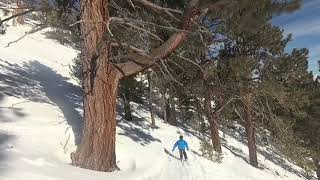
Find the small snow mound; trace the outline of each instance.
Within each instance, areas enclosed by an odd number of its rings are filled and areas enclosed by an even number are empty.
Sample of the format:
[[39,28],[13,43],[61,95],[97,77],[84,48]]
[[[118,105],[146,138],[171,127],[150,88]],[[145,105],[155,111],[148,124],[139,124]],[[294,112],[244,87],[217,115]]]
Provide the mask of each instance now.
[[21,160],[26,163],[31,165],[40,166],[38,167],[43,166],[49,166],[54,167],[54,165],[43,158],[32,159],[22,158]]
[[131,172],[136,170],[136,162],[133,158],[129,158],[127,159],[121,159],[117,161],[117,164],[119,168],[123,171],[131,171]]

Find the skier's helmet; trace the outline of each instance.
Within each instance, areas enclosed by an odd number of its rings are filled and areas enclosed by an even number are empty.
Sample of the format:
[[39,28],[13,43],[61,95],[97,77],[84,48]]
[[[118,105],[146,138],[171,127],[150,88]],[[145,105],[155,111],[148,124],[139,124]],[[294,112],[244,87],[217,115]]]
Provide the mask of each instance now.
[[181,139],[182,141],[183,137],[182,134],[181,136],[180,134],[179,139]]

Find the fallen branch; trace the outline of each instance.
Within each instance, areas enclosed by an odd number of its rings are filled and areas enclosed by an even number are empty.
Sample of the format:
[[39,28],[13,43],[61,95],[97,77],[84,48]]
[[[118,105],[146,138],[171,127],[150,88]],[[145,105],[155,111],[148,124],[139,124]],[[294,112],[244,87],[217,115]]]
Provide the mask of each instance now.
[[27,101],[24,101],[12,104],[11,106],[4,106],[6,107],[2,106],[0,108],[7,109],[11,109],[18,110],[22,108],[18,108],[14,107],[14,106],[25,103],[30,102],[30,100],[25,100]]
[[25,15],[32,12],[39,11],[39,10],[34,9],[36,8],[30,8],[32,9],[19,13],[16,14],[6,18],[2,20],[0,20],[0,26],[5,22],[10,20],[11,19],[21,16]]
[[40,24],[36,26],[31,29],[30,31],[26,33],[21,37],[16,40],[9,42],[6,47],[9,47],[11,44],[16,43],[24,38],[29,35],[37,32],[47,27],[47,26],[43,24]]

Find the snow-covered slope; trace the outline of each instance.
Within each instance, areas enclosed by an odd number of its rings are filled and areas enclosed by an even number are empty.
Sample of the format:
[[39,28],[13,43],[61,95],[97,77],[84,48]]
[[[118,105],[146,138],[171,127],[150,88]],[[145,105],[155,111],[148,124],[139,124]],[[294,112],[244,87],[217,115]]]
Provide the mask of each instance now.
[[[156,118],[157,129],[152,130],[149,125],[150,120],[148,111],[139,105],[134,103],[136,122],[132,123],[123,121],[119,112],[118,121],[116,147],[118,165],[121,171],[111,173],[97,172],[70,166],[70,153],[75,150],[75,141],[79,140],[82,113],[81,106],[81,90],[70,77],[68,65],[78,52],[70,47],[60,45],[56,41],[45,38],[44,32],[49,31],[49,28],[29,35],[7,47],[8,43],[18,39],[32,28],[26,25],[15,27],[9,27],[6,35],[0,35],[0,180],[20,180],[24,179],[43,180],[85,180],[89,179],[102,180],[110,179],[117,180],[166,180],[171,179],[180,180],[239,180],[304,179],[298,176],[301,169],[266,150],[259,154],[259,161],[262,168],[258,169],[252,167],[246,162],[247,152],[246,145],[242,143],[241,139],[226,135],[224,136],[223,162],[219,164],[208,160],[199,155],[199,139],[191,133],[183,129],[165,124],[160,118]],[[170,154],[165,153],[166,149],[170,152],[173,144],[177,139],[179,133],[184,135],[191,149],[188,153],[190,162],[184,164],[177,160],[178,152]]]

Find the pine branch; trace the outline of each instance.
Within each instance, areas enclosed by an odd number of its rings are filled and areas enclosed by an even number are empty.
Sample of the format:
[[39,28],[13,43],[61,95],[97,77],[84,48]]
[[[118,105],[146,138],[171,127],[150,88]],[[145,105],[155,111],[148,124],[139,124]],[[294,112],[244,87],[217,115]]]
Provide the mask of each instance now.
[[160,46],[157,48],[151,51],[150,56],[150,58],[143,56],[139,54],[136,55],[131,59],[135,61],[130,61],[117,64],[123,71],[126,75],[127,76],[133,75],[146,69],[150,67],[155,64],[158,60],[163,60],[167,58],[171,53],[175,51],[178,47],[185,39],[187,35],[187,32],[191,30],[192,26],[193,23],[192,23],[199,14],[200,13],[198,8],[199,2],[199,0],[191,0],[187,9],[184,13],[182,28],[184,31],[175,33],[166,41]]

